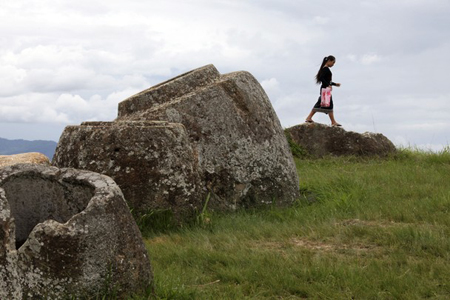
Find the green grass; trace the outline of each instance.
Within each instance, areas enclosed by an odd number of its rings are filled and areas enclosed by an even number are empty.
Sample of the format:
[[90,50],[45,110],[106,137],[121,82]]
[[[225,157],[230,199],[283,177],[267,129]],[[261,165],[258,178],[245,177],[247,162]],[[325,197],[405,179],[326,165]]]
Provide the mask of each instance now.
[[266,210],[244,211],[223,215],[209,213],[209,222],[167,232],[153,233],[145,241],[150,254],[155,278],[155,294],[140,299],[386,299],[450,299],[450,152],[432,153],[403,149],[396,155],[387,159],[373,159],[352,157],[296,160],[303,195],[293,207],[283,209],[271,208]]

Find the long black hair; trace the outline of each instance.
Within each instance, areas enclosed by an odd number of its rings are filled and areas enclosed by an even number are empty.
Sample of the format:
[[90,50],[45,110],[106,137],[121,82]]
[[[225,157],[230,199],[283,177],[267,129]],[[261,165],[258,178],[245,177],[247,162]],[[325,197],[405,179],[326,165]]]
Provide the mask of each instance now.
[[320,79],[321,73],[326,62],[331,61],[335,61],[335,57],[331,55],[328,56],[324,58],[321,65],[319,70],[315,77],[317,85],[321,83]]

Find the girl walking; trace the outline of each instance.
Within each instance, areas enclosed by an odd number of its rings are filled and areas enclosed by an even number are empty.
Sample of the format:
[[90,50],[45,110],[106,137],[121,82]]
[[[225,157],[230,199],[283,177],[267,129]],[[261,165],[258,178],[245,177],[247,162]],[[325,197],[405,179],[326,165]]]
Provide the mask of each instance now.
[[334,56],[331,55],[324,58],[320,68],[316,76],[316,83],[321,85],[321,95],[308,116],[307,115],[306,122],[309,123],[314,123],[312,118],[316,112],[321,112],[329,115],[331,122],[331,126],[343,126],[336,122],[334,118],[333,105],[333,100],[331,94],[332,86],[340,87],[341,84],[339,83],[332,82],[332,74],[330,68],[334,66],[336,60]]

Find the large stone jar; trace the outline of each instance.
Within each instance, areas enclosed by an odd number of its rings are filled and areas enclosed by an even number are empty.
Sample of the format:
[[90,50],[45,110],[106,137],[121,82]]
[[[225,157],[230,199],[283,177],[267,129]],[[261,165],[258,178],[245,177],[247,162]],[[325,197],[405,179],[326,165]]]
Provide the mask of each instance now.
[[0,169],[0,279],[0,299],[20,299],[24,298],[41,299],[59,299],[89,297],[96,295],[113,294],[120,297],[141,292],[151,284],[152,274],[149,258],[140,233],[133,219],[120,189],[111,178],[93,172],[27,164],[20,164]]

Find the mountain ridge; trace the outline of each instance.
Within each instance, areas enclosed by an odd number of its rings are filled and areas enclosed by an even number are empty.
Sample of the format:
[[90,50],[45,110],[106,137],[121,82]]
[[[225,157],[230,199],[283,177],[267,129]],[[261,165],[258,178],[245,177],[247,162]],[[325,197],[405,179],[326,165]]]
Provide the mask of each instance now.
[[34,140],[30,141],[30,140],[19,139],[11,140],[0,137],[0,155],[8,155],[24,153],[33,152],[38,152],[43,154],[47,156],[51,160],[54,154],[58,142],[47,140]]

